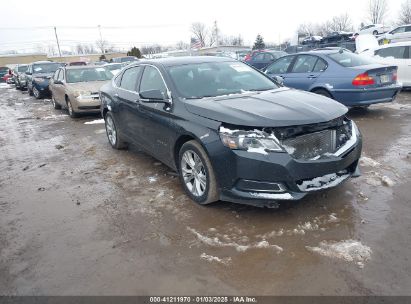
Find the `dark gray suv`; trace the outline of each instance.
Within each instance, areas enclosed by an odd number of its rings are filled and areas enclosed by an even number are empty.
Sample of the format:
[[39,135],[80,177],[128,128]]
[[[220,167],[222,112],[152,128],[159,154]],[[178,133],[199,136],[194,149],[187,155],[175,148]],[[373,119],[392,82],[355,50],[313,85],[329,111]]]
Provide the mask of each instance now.
[[310,192],[336,186],[357,173],[357,166],[361,151],[361,135],[354,122],[346,118],[347,107],[326,97],[283,87],[262,73],[243,63],[226,58],[210,57],[187,57],[142,61],[125,67],[112,81],[101,88],[102,113],[109,142],[113,148],[125,148],[128,143],[135,144],[179,173],[182,184],[188,195],[197,203],[205,204],[220,200],[262,206],[274,206],[278,200],[298,200]]

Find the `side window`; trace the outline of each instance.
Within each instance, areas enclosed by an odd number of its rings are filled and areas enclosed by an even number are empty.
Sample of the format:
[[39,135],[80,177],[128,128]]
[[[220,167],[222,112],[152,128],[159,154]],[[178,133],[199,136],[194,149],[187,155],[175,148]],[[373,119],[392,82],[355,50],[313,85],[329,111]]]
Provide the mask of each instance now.
[[274,56],[272,54],[268,53],[264,54],[264,61],[269,61],[274,59]]
[[137,66],[138,67],[133,67],[126,70],[123,74],[121,78],[120,87],[123,89],[131,91],[136,91],[136,88],[139,75],[141,67]]
[[272,74],[277,74],[286,73],[292,61],[295,57],[293,56],[287,56],[281,58],[276,61],[271,65],[267,68],[266,72]]
[[411,32],[411,26],[406,26],[405,31],[406,32]]
[[326,62],[323,59],[319,58],[318,59],[313,70],[313,72],[322,72],[326,70],[328,66]]
[[390,33],[392,34],[396,34],[405,32],[405,27],[399,27],[397,28]]
[[377,50],[376,52],[375,50],[375,55],[386,58],[387,57],[391,57],[399,59],[405,59],[406,57],[406,46],[399,46],[397,47],[389,47]]
[[155,68],[151,66],[146,66],[143,73],[140,86],[140,91],[155,90],[159,90],[165,94],[166,94],[167,90],[165,84],[159,71]]
[[62,69],[60,69],[60,72],[58,76],[58,80],[60,81],[64,81],[64,70]]
[[60,70],[59,68],[54,74],[53,76],[53,80],[58,80],[58,77]]
[[316,63],[317,59],[317,57],[309,55],[299,55],[296,60],[293,67],[291,72],[294,73],[308,73],[313,71],[315,63]]
[[259,53],[254,56],[254,60],[264,60],[264,58],[265,54],[263,53]]

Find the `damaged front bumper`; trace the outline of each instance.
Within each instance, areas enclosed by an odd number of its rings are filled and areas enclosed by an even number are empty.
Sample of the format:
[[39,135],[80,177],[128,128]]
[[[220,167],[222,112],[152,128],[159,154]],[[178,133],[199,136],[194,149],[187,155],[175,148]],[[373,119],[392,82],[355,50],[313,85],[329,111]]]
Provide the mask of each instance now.
[[278,207],[278,201],[287,201],[300,200],[309,193],[337,186],[351,177],[359,176],[358,163],[361,154],[362,142],[360,132],[346,146],[335,154],[316,159],[304,160],[294,158],[288,153],[253,153],[249,151],[237,150],[231,150],[214,142],[215,147],[208,147],[209,151],[214,149],[216,153],[211,152],[210,155],[215,155],[212,160],[214,164],[217,178],[221,188],[220,200],[263,207]]

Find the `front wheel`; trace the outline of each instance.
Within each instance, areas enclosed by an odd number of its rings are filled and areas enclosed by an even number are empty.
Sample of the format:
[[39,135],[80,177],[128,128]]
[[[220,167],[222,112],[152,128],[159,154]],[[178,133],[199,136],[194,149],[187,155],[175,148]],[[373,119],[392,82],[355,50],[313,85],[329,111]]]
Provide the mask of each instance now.
[[378,35],[378,31],[376,30],[374,30],[373,33],[374,36],[377,36]]
[[34,85],[32,90],[33,94],[36,99],[40,99],[41,97],[41,93]]
[[52,100],[53,108],[57,110],[61,109],[61,105],[57,103],[53,94],[52,95]]
[[67,108],[70,116],[71,118],[75,118],[79,116],[78,115],[74,110],[71,102],[68,98],[66,100],[67,104]]
[[179,155],[179,173],[180,179],[186,192],[191,199],[197,203],[203,205],[215,202],[219,199],[217,184],[214,171],[210,161],[203,147],[196,141],[192,140],[185,143],[180,150]]
[[120,135],[117,128],[117,125],[113,116],[110,112],[108,112],[105,117],[105,124],[106,132],[110,145],[115,149],[123,149],[127,147],[127,143],[121,139]]

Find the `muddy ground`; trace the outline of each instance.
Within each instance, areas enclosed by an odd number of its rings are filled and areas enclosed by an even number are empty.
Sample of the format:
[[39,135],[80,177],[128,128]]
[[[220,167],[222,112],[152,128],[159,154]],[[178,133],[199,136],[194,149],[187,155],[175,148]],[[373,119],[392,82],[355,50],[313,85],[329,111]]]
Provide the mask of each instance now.
[[394,104],[374,106],[365,111],[351,111],[349,116],[357,122],[364,136],[363,158],[361,162],[362,177],[348,181],[340,187],[312,195],[297,203],[288,204],[278,210],[257,208],[221,202],[205,207],[194,204],[185,196],[178,180],[169,169],[151,157],[133,148],[127,151],[117,151],[110,148],[99,116],[86,116],[72,120],[65,111],[54,110],[49,99],[36,100],[24,92],[2,85],[0,94],[0,295],[288,295],[411,295],[411,92],[402,92]]

